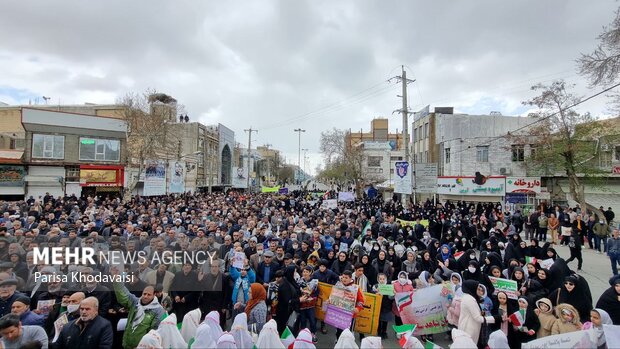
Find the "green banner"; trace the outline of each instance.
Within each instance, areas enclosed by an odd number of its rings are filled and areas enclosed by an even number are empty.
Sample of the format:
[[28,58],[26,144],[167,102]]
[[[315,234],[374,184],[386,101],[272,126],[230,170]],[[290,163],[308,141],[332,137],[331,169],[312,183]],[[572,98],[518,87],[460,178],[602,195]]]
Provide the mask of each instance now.
[[268,187],[263,186],[262,188],[261,186],[261,192],[264,193],[278,193],[280,188],[280,186]]
[[489,277],[489,281],[490,280],[494,288],[494,296],[500,291],[505,292],[510,299],[518,299],[517,288],[517,281],[511,280],[501,278]]

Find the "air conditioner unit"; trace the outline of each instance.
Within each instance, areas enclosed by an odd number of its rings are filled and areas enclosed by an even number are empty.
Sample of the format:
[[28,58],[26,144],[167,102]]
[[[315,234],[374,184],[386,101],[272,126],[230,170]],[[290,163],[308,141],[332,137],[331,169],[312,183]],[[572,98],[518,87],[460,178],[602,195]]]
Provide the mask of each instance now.
[[511,172],[510,168],[501,167],[499,173],[500,171],[500,175],[510,175],[511,173]]
[[611,151],[610,150],[610,146],[608,144],[605,144],[601,145],[601,150],[605,152]]

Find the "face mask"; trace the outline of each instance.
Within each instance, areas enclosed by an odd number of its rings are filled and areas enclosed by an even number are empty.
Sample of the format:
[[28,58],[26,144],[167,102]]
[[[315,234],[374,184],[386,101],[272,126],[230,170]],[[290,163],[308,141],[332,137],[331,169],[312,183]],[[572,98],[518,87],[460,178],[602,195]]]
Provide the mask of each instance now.
[[399,278],[399,282],[401,285],[405,285],[407,282],[407,278]]
[[378,246],[374,246],[373,249],[375,250],[379,250],[379,247]]
[[161,234],[162,232],[163,231],[158,229],[156,232],[158,233],[156,234]]
[[79,304],[71,304],[67,305],[67,310],[69,313],[73,313],[77,311],[79,308]]
[[292,245],[293,249],[297,249],[298,247],[298,245],[296,244],[294,244]]
[[470,259],[475,259],[476,257],[476,255],[474,254],[470,254]]
[[476,269],[475,267],[468,267],[468,271],[471,273],[475,273]]
[[600,220],[602,221],[599,221],[600,224],[604,224],[604,221]]
[[263,253],[263,250],[259,250],[258,252],[257,250],[257,253],[260,257]]

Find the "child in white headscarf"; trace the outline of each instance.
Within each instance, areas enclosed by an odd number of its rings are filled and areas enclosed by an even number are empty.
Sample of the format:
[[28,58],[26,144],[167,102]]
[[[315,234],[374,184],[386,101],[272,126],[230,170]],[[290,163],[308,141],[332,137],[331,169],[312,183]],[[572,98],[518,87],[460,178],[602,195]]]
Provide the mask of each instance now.
[[502,330],[498,330],[493,332],[489,335],[488,346],[489,348],[498,349],[510,349],[508,342],[507,336],[504,334]]
[[363,338],[361,342],[360,349],[382,349],[382,342],[381,337],[371,336],[373,337],[367,337]]
[[306,328],[302,330],[301,330],[297,336],[293,344],[293,349],[316,349],[316,347],[314,343],[313,342],[312,333]]
[[355,338],[353,334],[349,329],[345,329],[341,334],[336,344],[334,349],[359,349],[359,347],[355,341]]
[[196,308],[185,315],[183,319],[181,330],[181,334],[184,340],[188,343],[195,337],[202,315],[200,309]]
[[214,348],[216,344],[216,337],[213,330],[209,323],[203,320],[203,323],[198,326],[196,333],[195,340],[192,345],[192,349]]
[[452,329],[452,338],[453,342],[450,346],[451,349],[466,349],[477,348],[477,344],[474,342],[469,334],[461,330],[457,329]]
[[603,329],[603,325],[613,325],[612,319],[606,311],[602,309],[596,308],[590,311],[590,322],[585,322],[582,329],[585,330],[594,329],[596,334],[597,342],[597,347],[602,349],[606,348],[606,340]]
[[161,335],[155,330],[151,330],[144,336],[143,336],[138,345],[135,349],[163,349]]
[[259,334],[255,345],[257,349],[285,349],[284,345],[281,342],[279,334],[277,330],[277,324],[275,320],[271,319],[264,325]]
[[212,330],[214,335],[218,338],[222,335],[223,331],[220,325],[220,316],[218,312],[216,311],[210,311],[205,318],[204,322],[208,323]]
[[221,336],[218,339],[216,344],[216,348],[219,349],[237,349],[237,347],[234,338],[231,334],[227,332],[223,332]]
[[247,327],[247,314],[244,312],[237,315],[234,320],[231,329],[230,334],[234,337],[236,345],[238,349],[252,349],[253,345],[252,337]]
[[187,344],[183,338],[177,326],[177,319],[175,314],[173,313],[160,322],[158,330],[162,338],[162,346],[165,348],[186,348]]

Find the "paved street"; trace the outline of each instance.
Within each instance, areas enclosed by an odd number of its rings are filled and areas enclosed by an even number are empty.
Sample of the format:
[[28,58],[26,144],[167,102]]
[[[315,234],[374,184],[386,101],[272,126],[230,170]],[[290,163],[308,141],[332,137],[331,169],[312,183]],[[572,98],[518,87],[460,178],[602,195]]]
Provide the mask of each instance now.
[[[608,257],[603,254],[598,254],[589,249],[582,250],[584,260],[583,267],[579,274],[585,277],[589,284],[592,293],[593,301],[594,306],[600,296],[609,286],[608,281],[612,274]],[[335,336],[335,329],[329,327],[329,333],[326,335],[318,334],[319,341],[316,348],[333,348]],[[389,338],[383,341],[383,348],[400,348],[393,332],[388,332]],[[445,335],[435,335],[435,343],[445,348],[452,342],[447,340]],[[571,255],[567,246],[556,246],[556,250],[562,258],[567,259]],[[576,260],[569,264],[569,267],[574,270],[578,269]],[[359,346],[359,336],[355,335]]]

